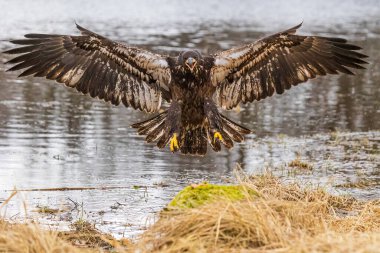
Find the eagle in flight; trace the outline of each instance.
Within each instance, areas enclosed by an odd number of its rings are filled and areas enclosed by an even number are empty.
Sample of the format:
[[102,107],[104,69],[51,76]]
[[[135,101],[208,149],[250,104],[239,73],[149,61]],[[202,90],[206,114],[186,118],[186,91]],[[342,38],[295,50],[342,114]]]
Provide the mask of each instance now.
[[348,43],[345,39],[316,36],[303,36],[294,34],[302,24],[259,40],[253,43],[237,47],[211,55],[203,55],[195,50],[182,51],[177,57],[156,54],[140,48],[122,44],[111,40],[77,25],[82,35],[76,36],[49,34],[26,34],[24,39],[10,41],[22,46],[6,51],[7,54],[21,54],[6,63],[15,64],[7,71],[25,70],[18,76],[30,76],[45,77],[89,95],[117,105],[121,104],[149,113],[159,112],[163,100],[171,104],[168,109],[148,120],[131,125],[141,134],[146,136],[147,143],[156,142],[159,149],[169,145],[171,151],[194,155],[206,155],[208,143],[214,151],[220,151],[222,144],[229,149],[237,142],[242,142],[250,130],[234,122],[219,112],[218,107],[229,110],[239,105],[270,97],[275,93],[280,94],[294,86],[320,75],[344,73],[352,75],[350,68],[363,69],[365,55],[356,51],[362,48]]

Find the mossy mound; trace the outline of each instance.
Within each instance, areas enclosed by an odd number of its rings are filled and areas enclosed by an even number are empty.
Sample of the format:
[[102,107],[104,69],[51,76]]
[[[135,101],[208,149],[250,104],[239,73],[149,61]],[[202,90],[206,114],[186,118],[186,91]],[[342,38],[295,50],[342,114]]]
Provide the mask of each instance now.
[[204,184],[187,186],[175,196],[173,200],[169,203],[168,208],[194,208],[202,205],[208,203],[223,199],[224,200],[237,201],[242,200],[250,196],[257,195],[256,192],[243,186],[239,185],[218,185],[203,183]]

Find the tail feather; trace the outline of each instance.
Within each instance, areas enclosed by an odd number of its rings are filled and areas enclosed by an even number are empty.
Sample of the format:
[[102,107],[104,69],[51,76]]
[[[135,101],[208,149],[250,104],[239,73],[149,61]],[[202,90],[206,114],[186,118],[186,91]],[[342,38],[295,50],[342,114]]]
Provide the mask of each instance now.
[[[237,124],[226,117],[220,114],[221,123],[219,131],[222,137],[222,141],[214,137],[215,129],[211,129],[208,124],[204,124],[189,126],[182,126],[178,137],[179,149],[183,154],[200,155],[202,156],[206,154],[207,150],[207,143],[209,143],[213,150],[217,152],[221,150],[222,143],[228,149],[232,148],[235,142],[242,142],[244,139],[244,135],[251,133],[249,129]],[[171,137],[166,120],[169,112],[165,111],[154,117],[148,120],[138,123],[132,125],[133,128],[137,128],[140,135],[146,135],[146,141],[149,143],[157,141],[157,146],[160,148],[164,148],[169,142]]]
[[242,135],[229,125],[227,124],[224,125],[224,130],[229,136],[232,140],[239,143],[243,141],[244,139],[244,137]]
[[234,141],[240,143],[244,140],[244,134],[247,134],[251,132],[250,130],[243,127],[233,122],[227,118],[222,115],[221,114],[223,129],[225,133]]
[[222,119],[223,123],[229,126],[241,134],[244,135],[252,133],[252,131],[251,130],[240,125],[227,118],[227,117],[221,114],[220,115]]
[[231,138],[231,136],[223,129],[220,131],[223,138],[223,140],[221,141],[225,146],[225,147],[229,149],[233,147],[234,146],[233,141]]
[[160,122],[158,125],[154,127],[152,131],[147,134],[146,139],[147,142],[150,143],[155,141],[161,137],[165,134],[165,121]]
[[180,147],[181,153],[185,154],[200,155],[205,155],[207,151],[207,138],[206,130],[204,126],[200,125],[195,128],[185,129],[182,130],[180,134]]
[[133,124],[131,127],[136,128],[138,128],[138,133],[141,135],[145,135],[149,133],[152,129],[156,127],[163,122],[165,122],[165,119],[167,115],[167,111],[165,111],[152,118],[145,121]]
[[134,124],[130,127],[137,128],[138,130],[138,134],[141,135],[147,135],[146,140],[148,143],[153,142],[157,140],[160,144],[159,148],[160,147],[164,147],[167,143],[169,139],[163,144],[163,138],[168,138],[164,135],[166,134],[165,129],[165,120],[167,115],[167,111],[165,111],[152,118],[145,121]]
[[166,131],[162,136],[158,139],[157,146],[158,147],[161,149],[165,147],[168,143],[171,137]]

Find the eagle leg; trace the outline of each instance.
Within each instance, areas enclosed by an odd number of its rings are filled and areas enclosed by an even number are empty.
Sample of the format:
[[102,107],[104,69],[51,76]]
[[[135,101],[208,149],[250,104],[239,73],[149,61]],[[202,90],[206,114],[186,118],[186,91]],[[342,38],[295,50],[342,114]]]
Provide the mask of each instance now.
[[178,137],[180,137],[181,119],[181,107],[179,102],[175,101],[173,101],[170,107],[169,106],[167,117],[165,122],[165,126],[166,130],[170,137],[170,141],[169,148],[170,146],[170,151],[174,153],[174,152],[178,151],[180,147],[179,146],[180,140],[179,142]]
[[222,119],[215,104],[212,100],[205,100],[204,107],[204,112],[208,121],[209,127],[213,137],[214,141],[218,140],[222,141],[223,139],[221,132],[222,128]]
[[174,100],[168,110],[161,113],[152,118],[142,122],[137,123],[132,125],[133,128],[138,128],[138,135],[146,135],[146,141],[149,143],[153,142],[157,142],[157,145],[160,149],[165,147],[168,143],[171,152],[175,152],[179,150],[181,145],[180,142],[182,138],[180,134],[181,126],[181,108],[179,103]]
[[212,147],[215,151],[220,151],[221,149],[221,143],[223,143],[226,147],[231,148],[233,145],[233,143],[227,135],[223,131],[223,122],[221,117],[215,104],[212,100],[208,99],[209,100],[205,100],[204,107],[204,113],[205,113],[208,124],[208,136],[209,142]]
[[215,104],[212,100],[206,100],[204,106],[204,111],[207,119],[208,125],[208,139],[209,143],[215,151],[220,151],[222,142],[227,148],[233,148],[234,142],[242,142],[244,139],[244,135],[250,133],[250,130],[241,126],[230,120],[218,112],[218,110]]
[[171,138],[170,141],[170,148],[171,152],[175,152],[178,151],[179,148],[177,136],[177,133],[174,133]]

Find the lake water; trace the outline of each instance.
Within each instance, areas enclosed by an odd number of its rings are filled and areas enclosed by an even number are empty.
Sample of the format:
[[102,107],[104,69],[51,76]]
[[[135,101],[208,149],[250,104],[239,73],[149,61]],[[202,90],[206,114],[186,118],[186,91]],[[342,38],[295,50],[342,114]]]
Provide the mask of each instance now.
[[[116,40],[143,47],[161,53],[175,54],[186,48],[196,48],[206,54],[252,41],[305,21],[300,33],[344,37],[364,48],[363,52],[370,56],[367,71],[356,71],[356,76],[337,76],[320,78],[294,88],[284,94],[242,107],[240,112],[233,111],[224,113],[254,131],[245,142],[228,151],[217,153],[209,152],[204,158],[181,156],[145,143],[129,126],[150,116],[122,107],[115,107],[90,98],[53,82],[38,78],[16,78],[17,73],[4,73],[9,56],[0,53],[0,206],[11,193],[11,189],[46,189],[42,191],[25,191],[20,193],[0,212],[8,218],[17,220],[25,217],[23,202],[27,205],[27,218],[38,218],[40,222],[63,227],[81,217],[95,223],[98,228],[119,237],[123,236],[132,237],[141,232],[147,224],[151,223],[155,213],[164,207],[179,190],[188,184],[207,180],[216,183],[227,182],[238,163],[247,173],[260,173],[269,170],[287,180],[295,179],[320,184],[337,193],[347,193],[362,199],[380,198],[380,6],[377,1],[300,1],[217,1],[148,1],[78,1],[16,1],[0,1],[0,50],[12,47],[6,40],[20,38],[23,34],[32,32],[47,33],[78,34],[74,25],[74,20],[85,27]],[[285,166],[298,156],[313,165],[312,171],[298,170]],[[59,208],[63,211],[55,215],[40,215],[34,211],[39,206]],[[340,188],[333,186],[364,179],[370,187]],[[59,191],[53,188],[76,187],[90,189]]]

